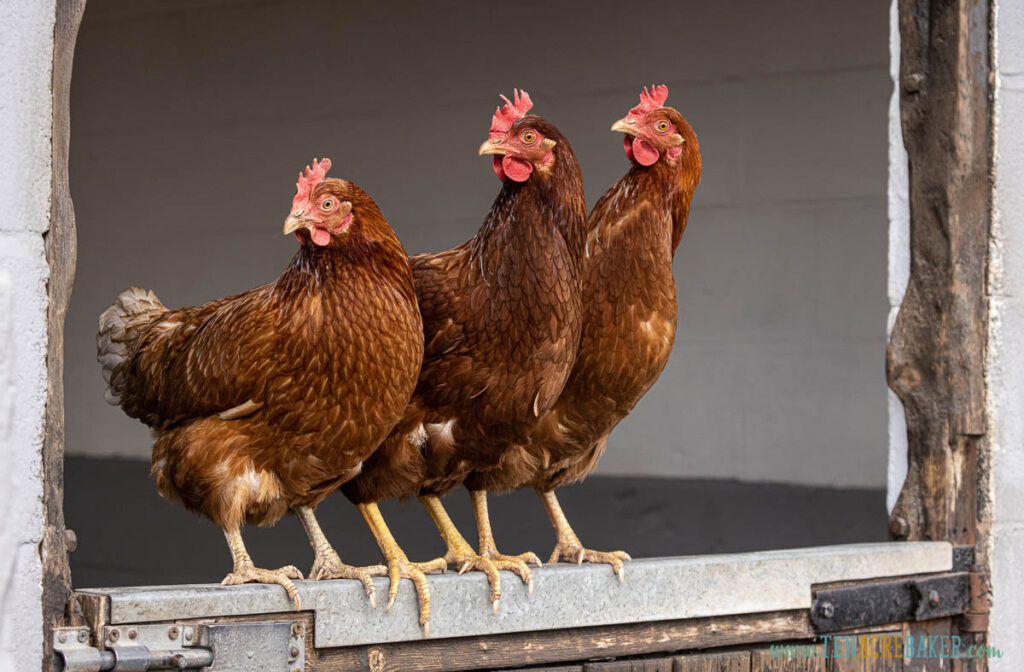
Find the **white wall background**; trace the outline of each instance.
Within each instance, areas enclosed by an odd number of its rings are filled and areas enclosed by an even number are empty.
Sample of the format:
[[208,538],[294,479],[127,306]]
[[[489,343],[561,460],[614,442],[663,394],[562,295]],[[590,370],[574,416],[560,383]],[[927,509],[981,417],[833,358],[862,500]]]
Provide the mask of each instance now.
[[54,3],[0,0],[0,125],[0,367],[0,670],[39,669],[42,648],[41,569],[39,546],[43,531],[41,471],[41,446],[46,393],[46,282],[48,275],[42,236],[49,226],[51,107],[51,76],[53,49]]
[[1024,9],[1019,2],[998,0],[995,35],[996,59],[995,187],[993,233],[990,255],[990,318],[988,348],[988,397],[992,453],[991,492],[994,501],[991,558],[994,604],[991,619],[990,642],[1005,652],[1004,659],[992,662],[992,670],[1017,670],[1024,651],[1021,635],[1024,630],[1024,461],[1024,264],[1024,82]]
[[67,330],[67,446],[70,454],[149,457],[147,429],[104,404],[94,352],[95,318],[126,285],[153,288],[170,306],[201,302],[272,279],[295,250],[278,232],[297,171],[312,155],[333,157],[337,173],[358,182],[379,201],[411,253],[439,249],[463,242],[479,226],[498,187],[487,161],[474,155],[500,92],[526,86],[543,114],[568,134],[580,157],[591,203],[626,167],[619,140],[607,127],[634,104],[640,83],[665,80],[673,103],[691,120],[700,137],[706,170],[676,264],[682,321],[673,358],[657,387],[613,436],[603,473],[722,478],[880,487],[886,474],[886,391],[884,379],[886,300],[886,105],[889,96],[887,2],[759,2],[590,4],[463,4],[280,2],[185,3],[91,0],[79,36],[72,93],[71,185],[79,226],[80,259]]

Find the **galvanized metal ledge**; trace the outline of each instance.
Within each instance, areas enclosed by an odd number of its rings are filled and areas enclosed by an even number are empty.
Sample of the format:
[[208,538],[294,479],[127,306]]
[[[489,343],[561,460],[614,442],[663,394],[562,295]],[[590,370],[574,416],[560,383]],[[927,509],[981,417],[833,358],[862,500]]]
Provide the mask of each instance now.
[[[432,598],[431,638],[447,638],[769,612],[811,608],[811,585],[951,571],[953,547],[947,542],[893,542],[735,554],[634,560],[627,564],[625,584],[621,584],[608,566],[549,565],[535,571],[535,593],[529,596],[523,583],[510,572],[502,572],[502,600],[499,614],[492,617],[486,578],[478,573],[429,576]],[[253,584],[230,587],[206,584],[169,586],[92,589],[77,592],[106,596],[109,606],[108,623],[112,625],[175,621],[289,612],[294,608],[279,586]],[[416,597],[410,582],[404,580],[393,610],[371,609],[359,582],[348,580],[309,582],[298,583],[303,609],[314,612],[314,641],[317,649],[410,641],[423,638],[417,619]],[[377,579],[378,596],[387,594],[387,580]]]

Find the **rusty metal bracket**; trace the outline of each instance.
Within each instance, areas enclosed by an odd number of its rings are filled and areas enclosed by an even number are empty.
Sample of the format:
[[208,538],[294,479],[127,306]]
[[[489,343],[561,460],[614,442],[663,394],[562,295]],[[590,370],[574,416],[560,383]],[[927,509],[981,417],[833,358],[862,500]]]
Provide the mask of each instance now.
[[926,620],[967,613],[971,605],[970,573],[956,572],[915,579],[888,581],[814,591],[810,619],[816,632],[824,633],[853,628],[901,622]]
[[988,631],[989,621],[989,613],[991,609],[992,601],[991,589],[987,573],[979,572],[969,573],[970,605],[961,622],[960,631],[967,633],[984,633]]

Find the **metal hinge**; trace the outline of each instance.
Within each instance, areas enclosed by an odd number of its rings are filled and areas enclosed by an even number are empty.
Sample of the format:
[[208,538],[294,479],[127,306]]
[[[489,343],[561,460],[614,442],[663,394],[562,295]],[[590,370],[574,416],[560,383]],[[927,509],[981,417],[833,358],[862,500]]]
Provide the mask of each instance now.
[[54,649],[57,659],[56,670],[66,672],[144,672],[148,670],[203,670],[207,672],[246,672],[250,671],[285,672],[302,672],[305,668],[305,647],[304,624],[300,621],[269,621],[253,623],[182,624],[169,623],[107,626],[103,629],[97,647],[90,644],[91,633],[87,627],[58,628],[54,630]]
[[928,620],[966,613],[971,603],[970,586],[970,575],[964,571],[916,579],[890,581],[815,591],[810,618],[816,631],[822,633],[854,628],[910,621]]

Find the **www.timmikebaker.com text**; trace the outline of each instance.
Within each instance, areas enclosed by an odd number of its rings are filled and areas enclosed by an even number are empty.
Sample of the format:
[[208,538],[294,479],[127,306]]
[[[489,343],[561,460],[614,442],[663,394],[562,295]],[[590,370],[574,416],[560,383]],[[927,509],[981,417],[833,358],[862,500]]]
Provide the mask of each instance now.
[[777,658],[818,658],[903,659],[926,658],[935,659],[1002,658],[1002,651],[990,645],[964,642],[959,635],[933,635],[929,636],[865,634],[861,635],[826,635],[818,637],[822,645],[802,644],[775,644],[770,646],[770,656]]

